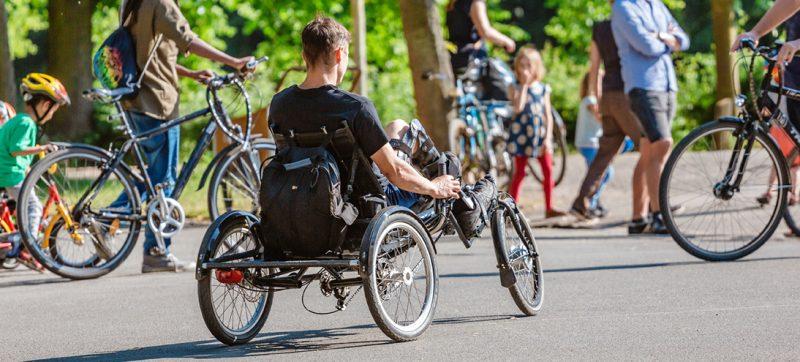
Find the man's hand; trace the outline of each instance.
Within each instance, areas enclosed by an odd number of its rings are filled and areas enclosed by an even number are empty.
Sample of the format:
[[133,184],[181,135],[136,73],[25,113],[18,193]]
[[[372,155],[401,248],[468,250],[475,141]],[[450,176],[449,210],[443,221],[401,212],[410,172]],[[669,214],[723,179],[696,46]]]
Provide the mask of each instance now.
[[755,45],[758,45],[759,38],[758,34],[751,31],[738,35],[734,41],[731,48],[731,52],[738,51],[742,46],[742,42],[744,39],[748,39],[752,40]]
[[513,53],[514,52],[516,48],[516,46],[515,42],[511,39],[509,37],[503,46],[505,50],[509,53]]
[[429,195],[437,199],[458,198],[460,190],[461,190],[459,181],[455,179],[450,175],[443,175],[431,180],[435,187],[434,193]]
[[208,70],[201,70],[199,71],[194,71],[189,74],[190,77],[201,83],[205,83],[211,79],[215,77],[215,75],[212,71]]
[[657,34],[659,40],[660,40],[664,43],[674,52],[680,51],[681,45],[680,40],[676,36],[671,33],[661,32]]
[[800,39],[791,41],[785,43],[781,48],[776,59],[778,65],[783,69],[793,60],[795,55],[800,49]]
[[256,59],[252,56],[248,56],[246,57],[235,59],[235,61],[231,64],[227,64],[232,67],[236,70],[243,73],[248,73],[253,70],[249,69],[245,69],[247,68],[247,64]]

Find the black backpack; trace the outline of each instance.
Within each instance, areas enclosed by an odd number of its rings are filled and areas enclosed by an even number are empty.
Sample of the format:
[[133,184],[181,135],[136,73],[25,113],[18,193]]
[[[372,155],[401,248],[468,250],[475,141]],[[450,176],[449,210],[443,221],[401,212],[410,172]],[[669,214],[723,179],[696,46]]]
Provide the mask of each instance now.
[[332,138],[332,132],[320,146],[311,148],[301,147],[291,144],[281,149],[277,154],[262,170],[262,177],[259,198],[261,209],[262,236],[268,249],[268,255],[311,257],[320,256],[332,251],[336,252],[341,247],[347,225],[352,225],[359,213],[354,205],[344,200],[340,174],[336,159],[326,148]]

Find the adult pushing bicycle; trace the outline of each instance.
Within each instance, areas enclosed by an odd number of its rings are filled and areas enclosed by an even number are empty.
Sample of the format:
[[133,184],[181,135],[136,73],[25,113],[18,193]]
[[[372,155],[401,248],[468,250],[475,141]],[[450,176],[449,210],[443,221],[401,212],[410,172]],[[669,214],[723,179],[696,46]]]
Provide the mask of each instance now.
[[[690,254],[705,260],[720,261],[739,259],[757,250],[773,235],[782,218],[792,225],[793,221],[786,212],[788,194],[792,187],[790,167],[777,141],[770,134],[771,127],[779,127],[787,134],[796,148],[800,143],[800,133],[779,108],[782,98],[800,99],[800,91],[784,86],[781,77],[774,83],[772,74],[777,68],[776,57],[780,50],[780,45],[758,46],[749,38],[742,41],[741,60],[747,68],[746,92],[737,96],[736,104],[740,110],[738,117],[726,117],[704,124],[687,135],[674,149],[667,162],[660,183],[660,203],[671,207],[662,207],[665,223],[675,241]],[[766,71],[758,89],[754,79],[758,58],[766,61]],[[745,54],[744,49],[751,50],[752,54]],[[771,197],[763,198],[766,190]],[[778,95],[774,101],[769,95]]]
[[[153,234],[159,247],[166,248],[164,240],[177,234],[185,224],[185,211],[178,200],[205,151],[210,147],[213,134],[219,128],[233,144],[218,154],[205,173],[214,172],[208,194],[209,204],[225,205],[225,201],[217,201],[223,188],[241,190],[250,205],[257,205],[259,151],[274,150],[274,143],[251,134],[252,118],[250,100],[244,85],[245,73],[235,72],[226,75],[213,77],[207,81],[206,100],[208,107],[164,123],[150,130],[138,131],[131,122],[130,114],[123,109],[121,99],[135,90],[126,87],[113,90],[97,89],[86,91],[83,95],[90,100],[112,104],[117,112],[109,118],[121,121],[120,129],[126,138],[122,145],[106,150],[86,144],[63,144],[61,150],[54,152],[35,164],[22,184],[19,203],[26,204],[33,198],[45,200],[55,193],[60,201],[60,211],[43,220],[41,231],[33,227],[36,221],[23,213],[18,220],[24,243],[36,259],[49,270],[63,277],[74,279],[97,278],[117,268],[131,252],[144,222]],[[186,122],[205,117],[210,117],[193,151],[181,169],[171,194],[166,192],[167,185],[152,182],[144,154],[143,143]],[[244,128],[233,124],[219,93],[225,88],[233,88],[244,103],[247,121]],[[264,57],[247,63],[248,73],[268,58]],[[135,168],[128,163],[129,156],[134,160]],[[226,181],[236,179],[240,183]]]

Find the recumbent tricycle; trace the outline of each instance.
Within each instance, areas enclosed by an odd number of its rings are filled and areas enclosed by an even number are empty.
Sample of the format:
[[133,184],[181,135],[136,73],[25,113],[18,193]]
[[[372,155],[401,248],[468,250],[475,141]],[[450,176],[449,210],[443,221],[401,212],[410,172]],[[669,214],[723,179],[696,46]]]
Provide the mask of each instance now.
[[[217,218],[206,232],[199,251],[196,273],[200,306],[205,323],[215,338],[228,345],[244,344],[258,334],[268,317],[275,291],[307,287],[317,280],[323,295],[335,297],[338,310],[343,310],[363,286],[368,307],[377,325],[387,336],[396,341],[410,341],[421,335],[432,322],[438,294],[438,277],[435,257],[437,240],[443,235],[457,234],[468,248],[474,235],[465,235],[458,223],[456,200],[439,200],[423,197],[411,208],[388,206],[381,184],[371,169],[369,159],[358,146],[346,121],[331,135],[323,128],[318,132],[274,136],[280,148],[286,146],[311,148],[324,147],[332,154],[342,176],[341,193],[344,200],[352,203],[358,211],[355,220],[344,227],[338,245],[323,256],[308,258],[275,255],[266,241],[268,233],[257,216],[244,211],[231,211]],[[542,271],[532,230],[512,199],[505,193],[498,196],[494,189],[489,206],[480,212],[483,225],[490,224],[502,286],[509,289],[516,304],[525,315],[535,315],[542,307]],[[477,207],[475,200],[470,200],[468,186],[461,199],[462,207]]]

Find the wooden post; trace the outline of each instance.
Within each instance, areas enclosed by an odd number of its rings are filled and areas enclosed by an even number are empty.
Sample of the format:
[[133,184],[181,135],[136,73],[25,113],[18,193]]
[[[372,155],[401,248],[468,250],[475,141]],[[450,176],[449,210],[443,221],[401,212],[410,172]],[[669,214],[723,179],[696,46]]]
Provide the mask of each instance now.
[[[450,62],[450,57],[446,49],[442,31],[441,20],[436,0],[400,0],[401,17],[408,50],[418,116],[440,150],[448,148],[448,127],[450,120],[455,118],[453,73]],[[434,80],[424,80],[422,75],[429,72],[440,74],[442,79]]]
[[[735,75],[733,56],[729,50],[735,36],[735,30],[733,27],[733,0],[715,0],[711,1],[712,13],[712,29],[715,48],[716,70],[717,74],[716,91],[715,118],[732,115],[735,111],[734,104],[735,91],[733,81],[739,77]],[[727,137],[723,136],[724,138],[716,140],[718,149],[728,148]]]
[[354,48],[353,57],[357,67],[360,72],[360,76],[357,84],[355,88],[356,93],[368,98],[368,83],[367,60],[366,29],[365,0],[351,0],[351,12],[353,20],[353,38]]

